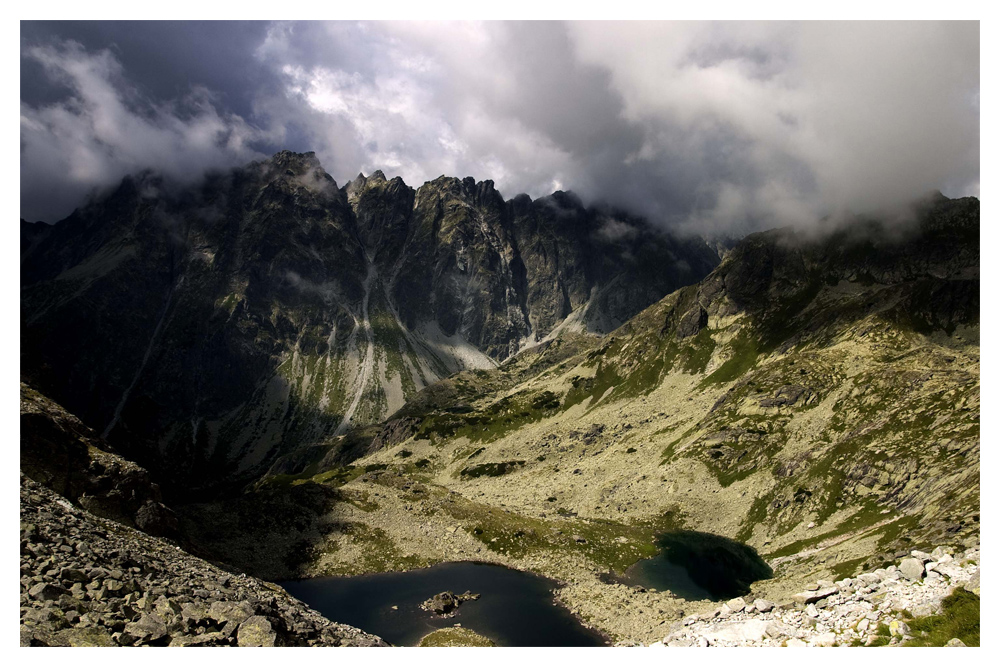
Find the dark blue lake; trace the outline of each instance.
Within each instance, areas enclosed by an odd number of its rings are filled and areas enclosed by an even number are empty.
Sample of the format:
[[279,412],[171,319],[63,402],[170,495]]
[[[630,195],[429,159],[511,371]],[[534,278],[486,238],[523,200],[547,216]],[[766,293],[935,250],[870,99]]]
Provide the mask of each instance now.
[[[423,636],[437,629],[453,626],[457,623],[493,640],[499,646],[603,646],[607,643],[600,634],[583,626],[568,610],[556,604],[553,595],[557,583],[544,577],[495,565],[456,561],[418,570],[347,577],[331,577],[306,580],[279,582],[287,591],[334,621],[348,624],[377,635],[393,645],[415,646]],[[460,593],[467,591],[482,594],[480,599],[462,604],[453,618],[441,618],[419,608],[420,603],[445,590]]]
[[721,536],[693,531],[676,531],[658,536],[657,545],[661,551],[657,556],[637,562],[625,572],[624,576],[617,579],[623,583],[670,591],[680,597],[690,600],[709,600],[716,601],[730,599],[750,592],[750,583],[769,578],[774,574],[769,565],[749,546]]

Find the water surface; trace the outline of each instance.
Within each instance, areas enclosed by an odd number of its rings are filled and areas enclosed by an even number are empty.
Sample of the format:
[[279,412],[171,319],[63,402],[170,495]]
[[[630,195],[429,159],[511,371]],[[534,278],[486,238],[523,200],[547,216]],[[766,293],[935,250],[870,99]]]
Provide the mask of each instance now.
[[[583,626],[568,610],[556,604],[552,593],[557,586],[556,582],[533,574],[489,564],[465,562],[453,562],[418,570],[347,577],[332,577],[295,581],[279,582],[289,593],[302,600],[331,620],[348,624],[374,634],[395,645],[415,646],[423,636],[437,629],[453,626],[457,623],[493,640],[499,646],[601,646],[607,644],[600,634]],[[462,603],[454,617],[441,618],[419,608],[420,603],[438,593],[449,590],[457,594],[467,591],[482,594],[479,600]]]
[[772,577],[773,571],[752,547],[717,535],[692,531],[675,531],[658,536],[657,544],[662,551],[656,556],[638,562],[627,570],[621,579],[625,583],[663,590],[668,590],[685,599],[719,601],[750,593],[750,583]]

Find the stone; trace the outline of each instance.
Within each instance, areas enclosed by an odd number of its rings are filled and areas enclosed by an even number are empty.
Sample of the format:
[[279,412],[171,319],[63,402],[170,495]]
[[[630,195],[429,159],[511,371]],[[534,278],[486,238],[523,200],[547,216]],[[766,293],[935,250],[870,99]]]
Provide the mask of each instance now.
[[743,611],[746,606],[745,600],[741,597],[737,597],[726,602],[725,605],[729,608],[731,612],[736,613]]
[[894,636],[904,636],[910,634],[910,627],[905,622],[895,619],[889,622],[889,626],[890,634]]
[[163,639],[167,636],[167,625],[165,621],[159,614],[154,612],[150,613],[145,613],[136,621],[127,624],[124,630],[139,641],[146,643],[152,643],[157,642]]
[[923,564],[923,562],[934,560],[934,558],[929,554],[925,552],[918,550],[912,550],[910,553],[911,557],[921,560]]
[[792,596],[792,598],[795,602],[803,604],[810,604],[818,601],[838,593],[838,589],[835,587],[831,587],[812,591],[806,591]]
[[831,631],[817,635],[811,642],[811,646],[826,647],[834,646],[837,642],[837,635]]
[[980,571],[978,568],[976,571],[965,585],[964,584],[964,589],[977,595],[981,594],[980,593]]
[[924,572],[924,562],[917,558],[907,558],[902,560],[899,566],[899,570],[903,577],[912,581],[919,581],[923,578]]
[[207,632],[200,635],[184,635],[173,638],[169,644],[170,647],[182,646],[180,647],[221,645],[226,643],[226,637],[220,632]]
[[757,598],[753,604],[754,608],[759,612],[764,613],[771,611],[774,607],[773,603],[763,598]]
[[784,643],[784,647],[806,647],[809,645],[800,639],[794,637],[787,639]]
[[967,647],[967,645],[958,638],[951,638],[945,645],[945,647]]
[[949,550],[942,546],[938,546],[933,549],[930,555],[934,560],[939,561],[946,555],[950,556]]
[[751,619],[747,620],[723,623],[713,627],[710,631],[704,632],[701,636],[715,642],[719,641],[736,642],[749,642],[760,641],[764,638],[771,623],[764,620]]
[[237,632],[237,642],[240,647],[272,647],[276,645],[277,635],[268,619],[263,616],[257,615],[250,617],[241,623]]
[[49,600],[56,600],[63,595],[69,595],[69,590],[63,587],[49,583],[38,583],[30,588],[28,592],[29,596],[35,599],[44,601]]
[[232,622],[239,624],[254,614],[252,606],[244,602],[221,601],[217,601],[212,603],[207,612],[208,617],[222,625]]
[[53,635],[54,642],[50,645],[54,646],[75,647],[109,647],[115,645],[110,634],[105,630],[94,627],[89,628],[72,628],[60,631]]

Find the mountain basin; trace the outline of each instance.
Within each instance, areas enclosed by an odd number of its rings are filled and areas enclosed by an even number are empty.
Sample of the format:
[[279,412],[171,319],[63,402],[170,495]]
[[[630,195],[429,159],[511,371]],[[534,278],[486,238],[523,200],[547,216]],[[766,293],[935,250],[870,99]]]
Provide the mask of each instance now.
[[[431,632],[458,624],[491,639],[499,646],[605,646],[608,641],[597,632],[587,628],[565,608],[555,602],[553,592],[560,584],[541,576],[496,565],[472,562],[450,562],[423,569],[346,577],[331,577],[279,582],[290,594],[305,602],[331,620],[350,625],[380,636],[389,643],[400,646],[416,646],[422,637]],[[480,593],[480,599],[461,604],[453,617],[440,617],[419,607],[422,602],[443,591]]]
[[752,547],[718,535],[694,531],[673,531],[658,536],[657,543],[661,553],[653,557],[638,562],[626,570],[623,576],[612,578],[622,583],[660,590],[667,590],[684,599],[717,601],[729,599],[749,593],[751,583],[769,578],[774,574],[771,568]]

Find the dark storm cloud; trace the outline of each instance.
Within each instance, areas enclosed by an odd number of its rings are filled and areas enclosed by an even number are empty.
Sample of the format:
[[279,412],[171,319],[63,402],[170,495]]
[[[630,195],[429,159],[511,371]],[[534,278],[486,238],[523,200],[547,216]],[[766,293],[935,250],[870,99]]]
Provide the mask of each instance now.
[[493,179],[508,198],[521,191],[537,197],[562,188],[640,212],[662,224],[712,232],[805,223],[839,210],[870,211],[894,207],[937,187],[952,196],[978,193],[979,47],[977,23],[372,23],[338,22],[259,24],[22,24],[22,89],[22,217],[52,219],[68,212],[88,188],[110,183],[128,171],[146,167],[191,176],[207,168],[234,164],[282,148],[316,151],[327,170],[341,183],[358,172],[380,169],[415,186],[442,174]]

